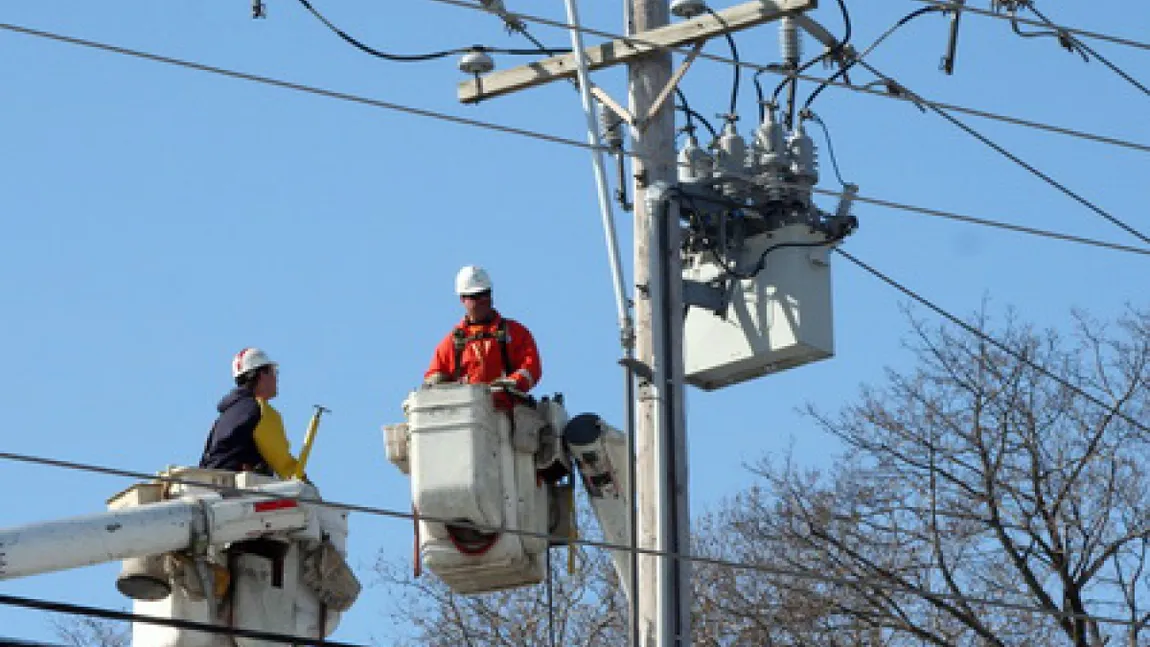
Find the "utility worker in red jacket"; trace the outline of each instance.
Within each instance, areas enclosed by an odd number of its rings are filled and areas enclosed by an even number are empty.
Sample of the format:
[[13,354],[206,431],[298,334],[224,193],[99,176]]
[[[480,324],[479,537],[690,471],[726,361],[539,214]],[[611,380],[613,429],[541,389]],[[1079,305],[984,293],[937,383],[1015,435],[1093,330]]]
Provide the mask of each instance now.
[[[525,393],[537,384],[542,376],[541,361],[536,344],[530,332],[519,322],[502,317],[493,307],[492,282],[485,269],[474,266],[464,266],[456,276],[455,287],[465,311],[465,317],[439,344],[424,378],[425,386],[448,382],[460,382],[508,387]],[[510,411],[514,401],[505,393],[495,393],[496,408]]]

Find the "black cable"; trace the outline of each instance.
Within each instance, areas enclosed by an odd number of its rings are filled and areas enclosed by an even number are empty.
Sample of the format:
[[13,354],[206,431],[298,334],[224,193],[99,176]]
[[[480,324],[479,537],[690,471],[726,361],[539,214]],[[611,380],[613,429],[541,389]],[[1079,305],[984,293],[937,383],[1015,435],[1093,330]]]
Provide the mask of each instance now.
[[[1126,81],[1150,97],[1150,88],[1144,85],[1080,40],[1076,38],[1067,31],[1060,28],[1036,8],[1030,0],[1024,0],[1020,3],[1036,15],[1045,23],[1055,30],[1054,34],[1061,43],[1073,45],[1085,59],[1087,53],[1092,56]],[[1011,24],[1017,25],[1016,21]],[[1018,31],[1016,26],[1015,31]]]
[[297,636],[288,634],[232,627],[224,627],[212,624],[171,618],[165,618],[83,605],[0,594],[0,604],[30,609],[128,622],[135,622],[200,632],[210,634],[246,638],[291,645],[310,645],[328,647],[367,647],[362,645],[319,638]]
[[718,22],[725,28],[724,35],[729,46],[734,63],[732,88],[731,90],[729,110],[728,115],[732,120],[737,113],[737,99],[739,91],[741,76],[741,68],[739,56],[736,44],[729,30],[729,25],[721,16],[708,6],[706,6],[706,11]]
[[1030,360],[1026,355],[1015,350],[952,314],[871,266],[865,263],[839,247],[835,251],[888,285],[973,335],[979,338],[1054,381],[1064,388],[1079,395],[1106,411],[1114,411],[1115,416],[1132,423],[1139,428],[1144,428],[1140,423],[1135,423],[1120,410],[1072,384],[1052,371]]
[[845,187],[847,183],[843,180],[834,150],[829,129],[820,117],[811,110],[806,109],[801,116],[805,115],[807,119],[811,120],[820,126],[823,132],[827,147],[828,152],[836,177],[840,184]]
[[[419,514],[419,520],[453,523],[462,527],[473,527],[480,530],[492,530],[545,539],[557,539],[581,546],[624,551],[634,554],[673,559],[826,583],[853,586],[864,583],[879,589],[911,593],[949,600],[962,600],[991,607],[1046,614],[1056,617],[1089,619],[1100,623],[1126,626],[1131,623],[1127,620],[1028,606],[1007,601],[972,597],[940,592],[934,592],[904,583],[894,584],[869,578],[856,579],[811,573],[698,555],[690,555],[580,538],[560,537],[524,530],[515,530],[464,523],[451,519],[441,519]],[[128,477],[141,480],[188,484],[224,492],[250,493],[221,486],[146,473],[0,451],[0,459],[65,468],[80,471]],[[411,521],[415,518],[414,513],[353,504],[328,502],[302,497],[293,499],[302,502],[337,509]],[[1150,434],[1150,429],[1121,411],[1116,411],[1115,416]],[[22,606],[6,596],[0,596],[0,604],[14,604]],[[329,641],[323,644],[334,647],[356,647]],[[40,601],[32,603],[55,604]],[[130,619],[117,617],[112,619]]]
[[[596,149],[586,142],[443,113],[254,74],[219,67],[177,58],[7,23],[0,22],[0,29],[26,35],[118,54],[184,68],[359,104],[517,135],[592,150]],[[1149,153],[1150,145],[1119,139],[985,111],[960,105],[931,101],[930,104],[947,110],[1034,129]],[[830,82],[831,85],[856,92],[897,100],[907,99],[847,84]],[[743,62],[742,66],[750,69],[782,74],[772,67]],[[655,50],[690,54],[689,50],[649,44]],[[732,61],[701,52],[698,56],[711,60],[730,63]],[[581,32],[608,36],[612,34],[584,27]],[[562,23],[531,17],[538,22],[566,27]],[[814,77],[800,77],[811,82],[823,82],[827,80]],[[430,0],[455,5],[457,0]],[[458,4],[471,9],[471,5]]]
[[[772,102],[778,105],[778,100],[782,90],[787,84],[791,82],[792,78],[797,78],[797,75],[801,74],[815,64],[827,58],[828,54],[824,53],[814,57],[801,65],[795,70],[786,72],[787,76],[781,80],[775,89],[772,95]],[[760,70],[760,73],[766,70]]]
[[887,38],[900,28],[916,18],[928,13],[941,11],[940,7],[933,5],[923,7],[909,13],[901,18],[861,53],[854,57],[831,76],[820,84],[807,98],[802,108],[803,111],[809,109],[813,102],[822,92],[825,88],[839,78],[846,74],[849,69],[859,62]]
[[463,54],[474,51],[496,53],[508,55],[534,55],[541,52],[548,55],[571,52],[570,48],[547,48],[527,34],[537,46],[536,50],[506,48],[496,48],[479,45],[463,48],[457,48],[422,54],[411,55],[387,53],[371,47],[351,36],[331,22],[313,7],[309,0],[298,0],[302,5],[316,18],[347,43],[366,53],[379,58],[395,62],[417,62],[434,60],[450,56]]
[[681,104],[675,106],[686,114],[686,124],[689,130],[694,131],[693,120],[692,122],[694,111],[690,109],[689,103],[686,97],[677,84],[674,86],[674,91]]
[[842,14],[844,25],[844,37],[836,44],[834,49],[838,52],[840,52],[848,45],[852,35],[852,25],[848,9],[844,1],[845,0],[837,0]]
[[694,119],[699,121],[708,131],[711,135],[713,139],[718,139],[719,135],[717,130],[713,126],[704,116],[699,113],[684,106],[675,106]]
[[[1003,147],[937,106],[924,102],[923,105],[984,144],[1028,171],[1048,184],[1118,227],[1145,243],[1150,245],[1150,237],[1142,233],[1036,168],[1007,150]],[[868,63],[859,59],[859,63],[867,70],[887,83],[896,85],[915,99],[916,95],[879,71]]]
[[302,5],[316,18],[347,43],[366,53],[386,60],[398,62],[407,62],[428,61],[463,53],[467,50],[454,49],[415,55],[391,54],[377,50],[364,44],[346,33],[328,20],[314,8],[308,0],[298,0]]
[[[514,135],[587,150],[597,150],[587,142],[475,119],[466,118],[361,96],[228,69],[162,55],[0,22],[0,29],[22,34],[218,75],[226,77],[422,117]],[[1149,250],[1098,240],[978,218],[946,211],[916,206],[874,198],[856,196],[856,200],[890,208],[1076,243],[1142,255],[1149,254]],[[919,98],[920,104],[1064,134],[1143,151],[1150,152],[1150,147],[1123,140],[1115,140],[1085,133],[983,112],[957,105],[924,101]],[[840,193],[810,186],[811,192],[840,197]],[[619,153],[639,160],[644,157],[632,151],[622,151]],[[860,91],[856,86],[841,86],[851,90]]]
[[[1047,25],[1039,21],[1013,16],[1004,16],[994,11],[974,7],[967,5],[945,0],[915,0],[915,1],[934,5],[949,11],[957,9],[962,11],[996,19],[1007,20],[1040,27]],[[1075,34],[1089,38],[1107,41],[1137,49],[1150,50],[1150,43],[1137,41],[1097,32],[1057,25],[1052,25],[1062,32]]]

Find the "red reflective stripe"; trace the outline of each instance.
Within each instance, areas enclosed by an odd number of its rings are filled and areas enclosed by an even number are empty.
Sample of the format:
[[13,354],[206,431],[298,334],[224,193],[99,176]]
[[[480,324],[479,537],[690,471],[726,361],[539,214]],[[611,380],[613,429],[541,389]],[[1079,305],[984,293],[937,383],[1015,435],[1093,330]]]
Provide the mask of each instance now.
[[275,501],[271,501],[254,503],[254,512],[265,512],[283,509],[294,508],[298,507],[298,502],[293,500],[279,500]]

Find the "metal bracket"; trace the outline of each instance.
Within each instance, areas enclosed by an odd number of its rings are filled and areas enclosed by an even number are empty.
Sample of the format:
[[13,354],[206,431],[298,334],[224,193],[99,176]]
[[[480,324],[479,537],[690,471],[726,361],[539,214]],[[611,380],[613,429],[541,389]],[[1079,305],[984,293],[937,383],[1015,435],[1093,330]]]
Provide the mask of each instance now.
[[706,39],[701,39],[694,44],[691,51],[675,71],[665,86],[653,102],[646,115],[640,118],[637,124],[631,124],[641,132],[645,131],[652,118],[660,110],[667,99],[682,79],[706,43]]
[[727,301],[726,291],[718,287],[708,283],[685,279],[682,281],[683,287],[683,300],[684,304],[709,310],[720,316],[726,313]]
[[647,382],[653,381],[654,377],[653,369],[645,363],[633,357],[629,358],[625,357],[618,361],[619,364],[633,373],[638,377]]
[[616,113],[625,122],[632,127],[636,127],[636,119],[629,111],[616,101],[605,91],[598,86],[591,84],[590,91],[593,96]]

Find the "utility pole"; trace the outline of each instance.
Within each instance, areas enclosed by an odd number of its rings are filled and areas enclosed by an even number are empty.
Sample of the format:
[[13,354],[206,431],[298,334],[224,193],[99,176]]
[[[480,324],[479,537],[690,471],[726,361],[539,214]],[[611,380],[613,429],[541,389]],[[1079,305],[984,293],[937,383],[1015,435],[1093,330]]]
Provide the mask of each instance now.
[[[672,77],[671,53],[659,50],[628,62],[628,83],[631,114],[649,116],[633,130],[634,244],[635,315],[637,360],[654,369],[655,383],[641,384],[636,414],[636,496],[639,548],[677,553],[686,552],[686,542],[679,541],[689,527],[686,491],[685,452],[673,462],[675,438],[683,433],[681,352],[667,356],[663,335],[670,335],[671,348],[681,349],[681,317],[665,317],[669,304],[666,296],[679,292],[679,281],[667,285],[668,275],[679,280],[681,271],[659,266],[671,260],[650,246],[662,236],[667,236],[677,261],[678,220],[659,213],[657,205],[643,197],[652,186],[670,186],[677,178],[673,104],[666,102],[653,114],[649,113],[657,97]],[[690,647],[689,563],[648,554],[638,556],[638,624],[643,647]],[[668,0],[628,0],[634,32],[641,33],[669,24]],[[676,324],[664,330],[668,319]],[[653,289],[661,290],[662,295],[652,294]],[[672,469],[676,462],[682,469]]]
[[[668,191],[678,181],[673,102],[668,97],[707,38],[747,29],[791,15],[802,21],[800,27],[809,29],[801,14],[817,5],[816,0],[754,0],[671,26],[669,0],[626,0],[624,33],[630,36],[587,49],[584,62],[577,63],[573,54],[555,56],[525,66],[494,72],[459,84],[458,97],[462,103],[473,103],[563,79],[621,64],[628,65],[629,109],[620,106],[598,86],[589,89],[598,99],[611,107],[631,126],[634,209],[634,285],[635,361],[645,368],[638,392],[635,427],[636,457],[635,476],[638,548],[670,555],[641,554],[637,557],[638,585],[629,593],[638,600],[637,624],[640,647],[692,647],[690,619],[691,605],[690,562],[681,558],[690,554],[687,461],[684,398],[683,290],[678,209]],[[670,49],[692,46],[696,48],[673,75]]]

